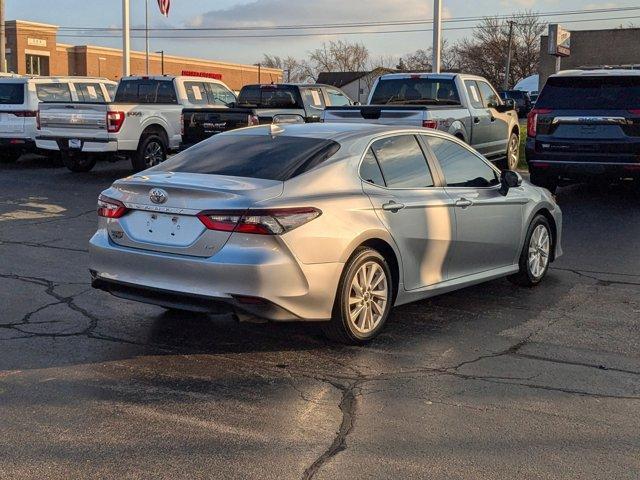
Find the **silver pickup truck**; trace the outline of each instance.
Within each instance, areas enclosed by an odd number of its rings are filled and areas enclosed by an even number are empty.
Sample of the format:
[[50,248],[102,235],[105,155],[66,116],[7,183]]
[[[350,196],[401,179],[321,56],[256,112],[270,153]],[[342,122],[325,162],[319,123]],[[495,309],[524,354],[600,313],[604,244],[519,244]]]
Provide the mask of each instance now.
[[367,106],[326,107],[323,117],[324,122],[361,122],[419,126],[436,129],[450,133],[466,142],[503,169],[515,169],[519,160],[519,141],[520,129],[513,101],[503,101],[488,81],[482,77],[452,73],[435,74],[427,73],[397,73],[380,76],[373,86]]

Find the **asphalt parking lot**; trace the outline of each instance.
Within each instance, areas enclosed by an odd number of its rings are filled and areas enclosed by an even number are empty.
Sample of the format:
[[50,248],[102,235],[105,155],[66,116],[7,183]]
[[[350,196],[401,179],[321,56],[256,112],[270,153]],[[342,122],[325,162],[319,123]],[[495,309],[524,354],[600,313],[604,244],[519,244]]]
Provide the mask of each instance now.
[[560,189],[557,196],[565,218],[564,257],[555,263],[546,281],[535,289],[523,289],[501,280],[395,309],[383,335],[365,348],[328,344],[317,327],[305,325],[239,324],[228,317],[170,315],[163,309],[125,301],[91,289],[87,267],[87,243],[94,230],[96,196],[115,179],[127,175],[128,163],[102,164],[88,174],[74,174],[33,157],[0,168],[0,478],[254,478],[259,479],[417,478],[479,478],[638,479],[640,473],[640,188],[627,184],[598,189],[582,184]]

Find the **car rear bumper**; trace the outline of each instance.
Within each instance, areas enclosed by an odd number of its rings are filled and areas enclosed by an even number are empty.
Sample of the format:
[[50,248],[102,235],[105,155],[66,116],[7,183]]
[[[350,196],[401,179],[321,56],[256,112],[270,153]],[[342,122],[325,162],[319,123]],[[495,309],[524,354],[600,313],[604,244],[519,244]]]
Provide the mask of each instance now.
[[36,137],[36,147],[43,150],[62,151],[74,151],[80,153],[112,153],[118,151],[118,142],[114,139],[92,138],[81,138],[82,144],[82,149],[69,149],[69,138],[41,136]]
[[34,139],[15,136],[4,136],[0,138],[0,147],[4,150],[16,150],[20,151],[31,152],[36,150],[36,144]]
[[106,230],[102,227],[92,238],[90,244],[92,282],[94,286],[118,296],[157,305],[199,311],[220,311],[220,306],[276,321],[293,321],[298,320],[321,321],[331,318],[335,294],[344,263],[301,264],[285,247],[275,248],[272,242],[249,244],[242,239],[243,235],[233,235],[224,247],[211,257],[207,258],[170,254],[119,246],[110,239]]

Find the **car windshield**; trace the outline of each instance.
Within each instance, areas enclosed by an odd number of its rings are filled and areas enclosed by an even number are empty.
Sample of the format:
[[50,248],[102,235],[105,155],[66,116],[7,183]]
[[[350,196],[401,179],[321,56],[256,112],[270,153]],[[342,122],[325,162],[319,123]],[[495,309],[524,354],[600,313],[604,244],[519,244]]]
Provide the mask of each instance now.
[[0,85],[0,104],[7,105],[18,105],[24,103],[24,84],[20,83],[5,83]]
[[618,109],[623,110],[640,108],[640,75],[636,76],[624,76],[550,77],[536,101],[536,108],[567,109],[598,109],[609,110]]
[[385,104],[395,104],[399,105],[406,104],[423,105],[434,104],[456,105],[460,104],[460,99],[453,79],[445,79],[414,77],[402,78],[381,79],[377,84],[370,103],[378,105]]
[[303,108],[301,100],[296,87],[275,85],[265,85],[261,86],[245,86],[240,92],[238,99],[238,104],[243,105],[250,105],[259,108]]
[[339,144],[331,140],[314,138],[264,135],[217,135],[190,148],[150,170],[157,171],[209,174],[253,178],[284,181],[308,171],[333,156],[339,149]]

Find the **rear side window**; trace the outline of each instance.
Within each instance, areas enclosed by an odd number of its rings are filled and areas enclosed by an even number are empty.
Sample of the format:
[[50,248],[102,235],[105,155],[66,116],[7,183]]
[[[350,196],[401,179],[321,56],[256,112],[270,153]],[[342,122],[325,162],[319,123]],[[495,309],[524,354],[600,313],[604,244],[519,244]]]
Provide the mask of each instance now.
[[58,83],[42,83],[36,85],[36,92],[39,100],[45,102],[71,102],[72,100],[70,89],[68,84]]
[[423,152],[416,138],[412,135],[401,135],[376,141],[372,146],[372,150],[379,164],[388,188],[422,188],[435,186]]
[[18,105],[24,103],[24,97],[25,85],[21,83],[2,83],[0,86],[0,104],[5,105]]
[[600,109],[609,110],[616,109],[623,110],[640,108],[640,75],[626,76],[553,77],[548,79],[536,102],[536,108],[567,109]]
[[369,149],[364,157],[360,167],[360,175],[363,180],[369,183],[381,186],[385,186],[385,182],[379,165],[376,158],[371,149]]
[[115,102],[131,103],[152,104],[156,103],[161,104],[177,104],[177,98],[172,80],[126,80],[119,83],[115,98]]
[[96,83],[74,83],[79,102],[100,102],[104,104],[105,100],[100,84]]
[[318,88],[304,88],[300,90],[304,100],[304,103],[313,107],[321,109],[325,106],[324,100],[322,96],[322,91]]
[[484,106],[482,100],[476,81],[470,80],[466,80],[465,84],[471,103],[474,108],[483,108]]
[[302,137],[259,135],[218,135],[206,140],[151,169],[155,171],[163,171],[221,175],[284,181],[310,170],[335,154],[339,149],[339,144],[331,140]]
[[481,159],[466,148],[450,140],[432,136],[424,136],[434,153],[441,167],[444,174],[447,186],[452,187],[491,187],[499,184],[498,176],[495,171],[490,167]]
[[341,92],[337,90],[331,89],[327,89],[327,94],[329,98],[330,104],[333,106],[341,106],[350,105],[351,103],[348,97]]
[[185,82],[184,85],[187,95],[188,100],[191,104],[202,105],[208,103],[207,93],[203,82]]
[[114,100],[116,92],[117,86],[112,84],[105,84],[106,89],[108,94],[111,101]]

